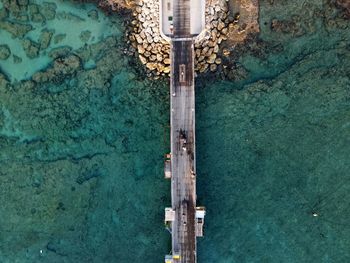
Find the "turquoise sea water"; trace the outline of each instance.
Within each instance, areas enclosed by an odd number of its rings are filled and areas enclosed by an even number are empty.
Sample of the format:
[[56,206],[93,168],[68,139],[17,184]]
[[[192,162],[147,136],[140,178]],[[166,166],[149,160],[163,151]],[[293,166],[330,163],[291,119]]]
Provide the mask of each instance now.
[[[0,45],[7,45],[11,52],[9,57],[0,61],[0,262],[151,262],[161,262],[170,249],[170,236],[163,226],[163,209],[170,204],[170,184],[163,179],[163,154],[169,151],[169,97],[167,80],[147,80],[134,65],[134,59],[124,53],[122,16],[107,17],[94,6],[61,1],[50,2],[38,1],[38,12],[24,1],[17,1],[25,7],[11,6],[11,13],[7,17],[0,13]],[[302,3],[279,1],[260,1],[260,41],[249,43],[237,62],[248,72],[245,81],[236,82],[201,76],[197,84],[197,166],[199,203],[207,208],[205,236],[198,244],[198,261],[207,263],[276,262],[350,262],[349,190],[350,146],[350,27],[340,10],[329,2],[307,0]],[[52,61],[58,57],[78,58],[79,66],[65,71]],[[288,32],[274,32],[269,24],[275,18],[285,21],[290,27]],[[8,22],[32,26],[30,31],[21,35],[18,28],[8,27]],[[53,32],[48,45],[41,36],[46,31]],[[47,80],[34,77],[39,70],[46,71]],[[32,41],[31,47],[25,51],[23,42],[26,38]],[[0,6],[2,10],[13,1],[2,0]],[[49,71],[55,68],[54,77]]]
[[[49,64],[50,60],[49,54],[52,49],[67,46],[73,49],[77,49],[87,44],[96,43],[111,35],[120,36],[120,28],[115,25],[94,6],[92,5],[81,6],[67,2],[58,1],[54,2],[40,1],[36,1],[38,8],[43,7],[44,4],[51,3],[52,8],[56,13],[54,20],[45,18],[37,22],[32,22],[33,29],[25,36],[33,41],[38,42],[43,31],[47,31],[51,32],[56,36],[62,36],[62,40],[57,42],[53,38],[48,48],[40,52],[40,56],[33,58],[28,57],[23,49],[22,44],[17,38],[13,38],[12,34],[5,30],[0,31],[1,44],[5,44],[11,47],[12,52],[22,59],[22,63],[15,63],[13,59],[6,61],[0,61],[0,65],[5,73],[13,80],[22,80],[30,77],[36,71],[44,69]],[[83,41],[80,36],[83,31],[89,31],[89,38]],[[89,18],[89,11],[96,11],[97,15],[96,19]],[[28,19],[31,19],[30,12],[24,11]]]

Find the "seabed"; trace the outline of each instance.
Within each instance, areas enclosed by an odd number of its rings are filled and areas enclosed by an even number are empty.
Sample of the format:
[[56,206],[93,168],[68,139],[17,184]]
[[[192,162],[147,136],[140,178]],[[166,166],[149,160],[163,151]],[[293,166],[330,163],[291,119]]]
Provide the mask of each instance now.
[[[83,5],[66,1],[19,1],[4,12],[10,2],[1,0],[0,5],[0,239],[0,262],[75,262],[163,262],[170,248],[170,235],[164,228],[164,208],[170,204],[169,185],[163,178],[164,153],[169,152],[169,92],[167,79],[151,80],[142,75],[141,65],[135,66],[137,58],[125,54],[123,17],[117,13],[108,17],[91,4]],[[302,3],[271,1],[260,3],[259,14],[260,34],[232,50],[228,58],[230,77],[219,75],[200,75],[196,84],[196,108],[197,194],[198,202],[206,205],[205,238],[198,242],[198,263],[255,262],[350,262],[349,191],[350,85],[349,24],[346,7],[342,7],[340,1],[325,1],[307,0]],[[52,32],[51,41],[43,41],[51,34],[46,32]]]

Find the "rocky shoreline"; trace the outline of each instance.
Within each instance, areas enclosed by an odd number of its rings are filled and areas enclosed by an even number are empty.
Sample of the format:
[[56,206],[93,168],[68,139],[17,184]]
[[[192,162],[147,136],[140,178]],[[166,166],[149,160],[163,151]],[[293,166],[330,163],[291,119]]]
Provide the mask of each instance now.
[[[231,0],[227,2],[223,0],[207,0],[206,13],[206,26],[205,33],[195,44],[195,69],[197,73],[215,73],[219,78],[233,80],[243,80],[248,76],[249,70],[238,61],[244,53],[260,59],[270,52],[280,52],[283,48],[283,44],[277,41],[273,43],[259,38],[258,7],[258,0]],[[31,79],[37,82],[58,81],[62,78],[62,74],[72,74],[83,67],[78,57],[71,57],[73,49],[63,45],[56,48],[48,49],[50,43],[58,44],[66,36],[50,30],[42,30],[38,39],[33,39],[25,35],[34,28],[28,23],[22,22],[27,20],[39,25],[40,17],[47,21],[64,16],[73,20],[77,17],[57,11],[57,6],[52,3],[45,3],[40,11],[37,4],[22,1],[17,4],[8,0],[5,0],[0,11],[0,28],[10,33],[13,38],[21,39],[21,44],[26,56],[30,59],[37,58],[46,52],[52,60],[48,68],[37,74],[32,74]],[[123,48],[126,55],[135,56],[145,70],[146,76],[156,78],[169,75],[170,70],[170,44],[161,37],[159,30],[158,0],[120,1],[97,1],[93,0],[96,4],[109,12],[125,16],[126,29],[125,36],[127,45]],[[312,19],[301,19],[301,16],[294,15],[289,19],[279,19],[272,16],[269,21],[262,22],[260,26],[269,27],[271,34],[280,34],[281,38],[289,39],[304,36],[310,32],[314,32],[316,27],[314,18],[321,18],[330,32],[336,28],[346,29],[348,25],[349,4],[341,0],[327,0],[327,11],[316,10]],[[0,61],[11,60],[18,65],[23,59],[13,52],[12,47],[3,43],[0,47]],[[1,71],[0,82],[3,86],[11,80]],[[90,10],[89,16],[97,17],[97,10]],[[84,39],[87,32],[81,32],[81,39]],[[73,62],[72,67],[65,64]],[[270,2],[271,7],[277,4]],[[47,71],[48,76],[42,75]]]
[[[133,47],[129,50],[138,56],[141,62],[147,69],[147,75],[150,76],[154,75],[157,76],[170,74],[170,45],[161,35],[159,31],[159,3],[155,0],[145,0],[138,2],[132,13],[133,19],[130,24],[126,33],[127,41]],[[229,14],[227,1],[217,0],[207,1],[206,8],[206,26],[205,31],[202,37],[195,42],[195,68],[196,72],[201,73],[209,71],[214,72],[221,67],[222,61],[221,56],[230,54],[227,50],[220,52],[220,46],[223,41],[227,39],[227,35],[230,28],[234,27],[237,21]]]
[[[145,69],[147,77],[157,77],[169,75],[170,71],[170,44],[161,37],[159,30],[159,0],[140,0],[136,1],[118,0],[89,0],[86,2],[93,2],[106,12],[110,14],[117,13],[125,17],[126,22],[126,42],[125,53],[137,57]],[[232,40],[232,33],[236,38],[237,34],[245,35],[246,29],[239,24],[243,22],[238,13],[233,14],[229,1],[221,0],[206,0],[206,25],[205,32],[195,44],[195,69],[197,73],[213,72],[222,73],[232,68],[230,63],[233,49]],[[0,11],[1,22],[0,27],[9,32],[16,38],[22,39],[21,43],[26,55],[29,59],[37,58],[44,52],[48,52],[49,57],[54,59],[71,55],[71,48],[64,46],[48,50],[50,43],[57,44],[64,35],[56,33],[50,30],[43,30],[39,39],[35,41],[27,36],[28,32],[34,30],[33,26],[23,23],[19,23],[15,21],[32,21],[36,23],[43,23],[48,20],[52,20],[56,17],[61,18],[71,14],[62,14],[56,10],[57,6],[52,3],[44,3],[43,10],[39,10],[38,5],[24,1],[18,4],[5,0],[4,7]],[[11,53],[11,49],[5,45],[0,45],[0,60],[7,60],[11,55],[16,63],[21,63],[22,59],[16,55]],[[89,11],[89,16],[96,17],[96,10]],[[15,17],[13,21],[6,21],[10,17]],[[34,78],[44,80],[45,78],[37,78],[38,74]],[[85,36],[82,31],[82,41]],[[52,79],[48,75],[47,80]]]

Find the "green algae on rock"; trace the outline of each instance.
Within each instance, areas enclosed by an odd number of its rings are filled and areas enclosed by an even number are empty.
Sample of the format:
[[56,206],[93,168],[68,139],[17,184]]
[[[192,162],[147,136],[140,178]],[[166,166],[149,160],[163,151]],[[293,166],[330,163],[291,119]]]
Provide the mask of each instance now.
[[81,67],[81,62],[79,57],[74,55],[72,55],[62,58],[58,58],[53,62],[53,66],[45,71],[43,72],[38,72],[34,74],[32,78],[35,82],[39,83],[48,82],[52,82],[56,84],[63,82],[67,77],[72,77]]
[[52,37],[54,34],[54,30],[51,30],[43,29],[40,36],[38,41],[40,45],[40,50],[44,50],[48,48],[50,44]]
[[70,54],[72,50],[72,47],[68,46],[62,46],[55,48],[51,49],[51,50],[48,54],[49,57],[55,59],[60,57],[64,57]]
[[1,74],[1,71],[0,74],[0,87],[3,88],[7,88],[8,84],[8,80],[5,75]]
[[65,39],[67,35],[65,34],[56,34],[54,37],[54,44],[58,44],[59,43]]
[[13,55],[13,63],[16,64],[21,63],[22,62],[22,58],[19,57],[15,55]]
[[[69,2],[65,2],[58,5],[53,2],[49,2],[41,0],[28,2],[24,1],[20,3],[13,1],[4,1],[1,9],[0,33],[1,45],[6,45],[10,47],[14,59],[0,60],[0,67],[8,76],[11,81],[27,79],[37,71],[45,68],[55,59],[59,56],[65,56],[69,55],[70,51],[78,49],[86,44],[96,43],[108,36],[121,34],[121,29],[111,20],[118,20],[117,16],[112,19],[106,17],[92,5],[76,5]],[[69,46],[69,52],[57,54],[57,49]],[[91,17],[91,11],[96,12],[97,16]],[[85,31],[83,38],[78,37]],[[90,33],[90,38],[87,34],[87,28]],[[29,20],[23,17],[28,16]],[[74,22],[74,26],[70,25]],[[51,53],[51,57],[47,56]]]
[[0,21],[0,29],[5,30],[10,33],[13,37],[22,37],[34,28],[30,25],[26,25],[18,23],[5,21]]
[[32,59],[35,58],[39,56],[40,45],[37,43],[27,38],[22,40],[22,46],[28,58]]
[[0,60],[7,60],[11,54],[11,51],[8,45],[0,45]]

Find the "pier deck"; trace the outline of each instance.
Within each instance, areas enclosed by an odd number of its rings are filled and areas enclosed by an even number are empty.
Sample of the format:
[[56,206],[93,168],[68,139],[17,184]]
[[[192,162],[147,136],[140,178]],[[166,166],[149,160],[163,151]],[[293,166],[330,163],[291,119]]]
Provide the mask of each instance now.
[[196,262],[196,242],[195,219],[196,208],[195,147],[195,99],[194,84],[193,61],[193,43],[191,39],[187,41],[174,41],[172,44],[171,108],[171,179],[172,207],[175,212],[175,219],[172,225],[172,238],[173,254],[180,254],[180,262],[192,263]]
[[173,255],[179,255],[177,262],[190,263],[196,263],[196,228],[195,217],[196,209],[195,146],[195,102],[194,79],[194,54],[193,41],[190,23],[191,18],[190,13],[190,0],[175,0],[173,3],[174,24],[173,33],[171,44],[171,137],[171,160],[172,174],[171,179],[172,207],[175,212],[175,219],[172,225],[172,249]]
[[[199,7],[190,2],[195,0],[174,0],[170,2],[167,0],[166,4],[162,3],[163,8],[167,8],[168,17],[172,13],[171,28],[166,37],[170,39],[171,51],[170,93],[171,101],[171,147],[170,164],[168,159],[167,161],[165,178],[171,178],[171,191],[172,207],[166,209],[166,223],[170,223],[172,238],[172,255],[166,255],[166,263],[197,263],[196,251],[197,247],[196,240],[196,236],[202,236],[202,230],[205,212],[203,208],[196,207],[196,165],[195,142],[195,111],[194,60],[194,39],[199,33],[193,31],[193,27],[191,27],[191,6]],[[169,26],[169,20],[164,24]]]

